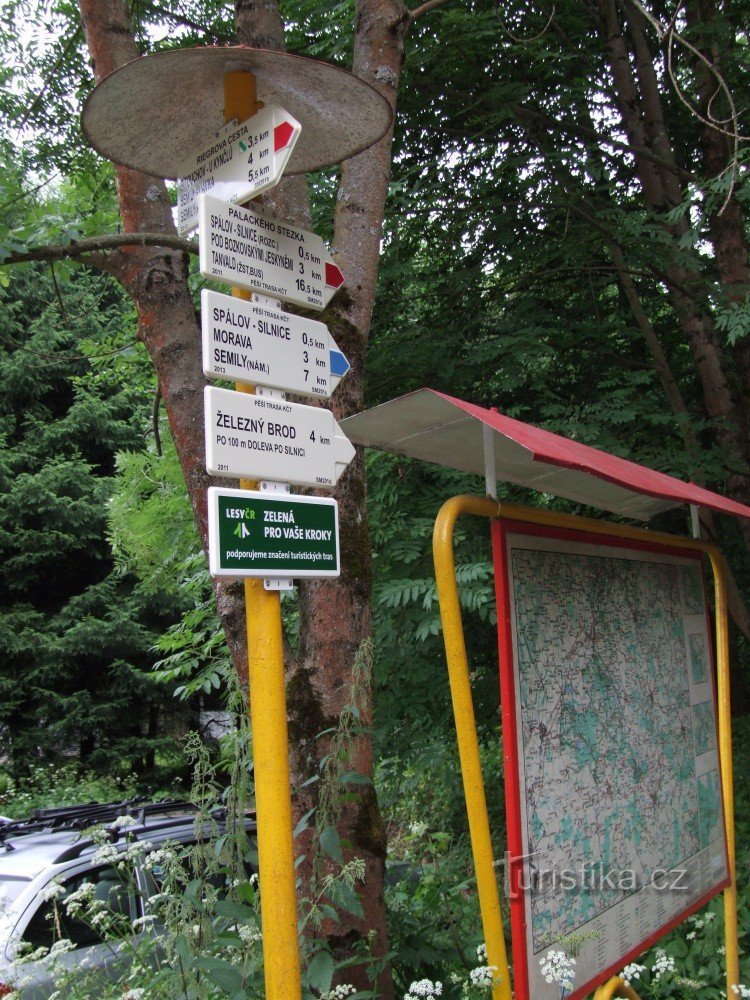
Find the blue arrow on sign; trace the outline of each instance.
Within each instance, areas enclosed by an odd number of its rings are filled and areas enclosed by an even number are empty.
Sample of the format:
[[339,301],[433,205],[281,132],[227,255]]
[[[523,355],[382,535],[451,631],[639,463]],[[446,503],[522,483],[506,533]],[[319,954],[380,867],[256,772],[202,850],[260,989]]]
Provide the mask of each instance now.
[[335,376],[339,379],[343,378],[350,369],[349,362],[343,353],[337,350],[330,350],[329,353],[331,375]]

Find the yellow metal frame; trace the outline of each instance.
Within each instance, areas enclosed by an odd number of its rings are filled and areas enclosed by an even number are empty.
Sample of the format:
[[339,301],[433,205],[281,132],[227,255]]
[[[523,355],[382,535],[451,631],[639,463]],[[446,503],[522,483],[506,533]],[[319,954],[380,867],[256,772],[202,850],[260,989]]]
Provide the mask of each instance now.
[[[724,560],[719,548],[709,543],[581,517],[502,503],[489,498],[458,496],[446,501],[436,518],[433,535],[433,550],[439,607],[443,630],[459,754],[483,929],[489,963],[498,969],[500,981],[493,987],[493,1000],[511,1000],[512,994],[477,734],[453,553],[454,528],[459,516],[467,514],[493,519],[498,518],[696,551],[708,555],[714,576],[719,753],[726,827],[730,884],[724,892],[727,996],[733,996],[732,986],[739,984],[737,909],[727,610]],[[596,991],[596,1000],[604,1000],[616,996],[637,998],[637,994],[617,976]]]
[[598,988],[594,995],[594,1000],[612,1000],[612,998],[626,998],[626,1000],[640,1000],[638,994],[627,984],[619,977],[613,977],[610,981]]

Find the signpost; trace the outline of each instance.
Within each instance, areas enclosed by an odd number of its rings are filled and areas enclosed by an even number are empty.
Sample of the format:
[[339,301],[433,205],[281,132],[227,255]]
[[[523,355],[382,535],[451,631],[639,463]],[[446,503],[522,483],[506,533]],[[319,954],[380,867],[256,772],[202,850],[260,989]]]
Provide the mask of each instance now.
[[342,378],[349,370],[348,361],[338,348],[324,323],[289,313],[275,302],[259,298],[247,301],[205,289],[201,292],[201,305],[203,344],[203,369],[206,376],[229,378],[243,382],[253,382],[317,398],[329,398]]
[[338,507],[335,499],[324,497],[273,497],[263,493],[212,487],[208,492],[210,571],[213,576],[234,577],[277,577],[318,578],[337,577],[340,573],[338,534]]
[[333,487],[355,455],[354,447],[345,436],[329,410],[265,396],[253,395],[208,386],[204,389],[205,407],[206,460],[208,472],[215,476],[244,477],[314,486]]
[[[390,105],[374,88],[339,68],[287,53],[232,46],[163,52],[134,61],[106,77],[88,101],[83,125],[89,139],[111,160],[160,177],[181,177],[178,211],[181,234],[199,226],[202,273],[233,285],[235,311],[230,314],[227,297],[211,293],[220,315],[204,303],[207,374],[238,379],[238,393],[207,389],[208,471],[226,475],[230,459],[214,462],[210,456],[223,442],[238,455],[236,475],[332,486],[355,453],[327,411],[284,403],[276,390],[285,388],[327,399],[349,368],[324,326],[290,314],[279,304],[259,301],[247,306],[243,289],[322,310],[345,279],[317,235],[279,221],[260,208],[240,209],[233,205],[275,185],[286,167],[299,174],[343,161],[381,139],[393,120]],[[252,721],[265,991],[266,1000],[301,1000],[301,984],[284,668],[284,640],[278,589],[291,576],[338,576],[337,506],[331,498],[286,497],[270,482],[259,495],[250,481],[240,481],[246,491],[209,490],[213,521],[210,564],[216,575],[244,575],[250,715]],[[225,125],[208,144],[203,138],[222,111]],[[255,524],[263,525],[263,550],[252,537]],[[252,385],[268,386],[266,394],[252,402]],[[275,100],[293,109],[295,118],[274,105]],[[159,128],[148,112],[158,103]],[[307,460],[314,446],[319,467]],[[243,417],[243,399],[255,416]],[[296,146],[301,121],[307,133]],[[251,421],[264,432],[250,432]],[[281,460],[268,465],[270,453]]]
[[203,193],[199,198],[200,235],[199,254],[201,274],[235,286],[314,309],[324,309],[344,280],[342,272],[334,263],[322,239],[315,234],[276,219],[272,213],[257,206],[241,207],[224,202]]
[[281,178],[301,130],[299,122],[281,107],[269,105],[242,123],[231,122],[218,132],[214,141],[188,157],[179,172],[178,211],[178,232],[185,234],[196,228],[199,222],[198,199],[200,194],[209,192],[227,202],[241,202],[275,186]]

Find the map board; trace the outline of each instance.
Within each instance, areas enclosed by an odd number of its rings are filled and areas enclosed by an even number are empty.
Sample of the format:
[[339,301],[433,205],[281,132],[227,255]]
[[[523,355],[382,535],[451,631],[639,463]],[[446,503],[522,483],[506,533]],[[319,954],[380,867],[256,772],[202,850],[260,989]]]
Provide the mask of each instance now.
[[650,548],[609,538],[496,522],[493,531],[498,598],[508,839],[507,883],[510,897],[516,1000],[560,1000],[560,986],[546,983],[539,966],[549,951],[565,948],[564,938],[575,932],[584,934],[570,1000],[581,999],[729,883],[719,764],[711,646],[700,555],[678,549]]

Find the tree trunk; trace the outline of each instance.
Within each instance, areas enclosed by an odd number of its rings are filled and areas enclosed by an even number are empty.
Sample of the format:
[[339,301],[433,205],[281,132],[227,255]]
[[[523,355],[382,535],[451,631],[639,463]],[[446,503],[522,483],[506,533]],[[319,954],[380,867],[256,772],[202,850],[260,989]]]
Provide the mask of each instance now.
[[[152,359],[202,543],[207,548],[206,488],[212,484],[205,470],[202,391],[205,383],[201,368],[200,333],[187,281],[187,258],[183,253],[159,248],[126,247],[107,256],[106,268],[120,281],[132,297],[138,311],[138,332]],[[139,56],[123,0],[80,0],[80,8],[96,82],[100,81],[115,69]],[[160,232],[176,235],[167,190],[162,181],[118,165],[116,172],[117,193],[125,232]],[[242,677],[246,677],[246,648],[242,586],[214,582],[214,587],[218,611],[226,632],[233,658]]]
[[[657,77],[640,12],[631,8],[629,13],[630,35],[626,37],[613,0],[598,0],[604,44],[609,58],[616,99],[629,141],[634,145],[649,148],[660,158],[675,166],[669,170],[660,170],[650,161],[636,155],[637,170],[647,207],[656,213],[667,211],[680,200],[674,154],[666,129]],[[727,493],[745,504],[750,497],[750,448],[742,398],[730,375],[731,366],[718,337],[699,260],[689,267],[678,260],[676,252],[665,273],[672,305],[692,353],[700,383],[705,410],[713,425],[717,441],[725,447],[731,463],[726,483]],[[665,227],[676,240],[687,234],[689,222],[684,220]],[[634,57],[637,79],[631,66],[631,52]]]
[[[316,736],[336,723],[350,696],[355,660],[367,649],[370,636],[371,575],[363,458],[360,452],[338,487],[342,572],[339,580],[304,584],[300,589],[301,638],[298,661],[288,658],[288,688],[292,774],[298,790],[318,769],[327,747]],[[139,333],[151,355],[204,547],[206,543],[206,487],[211,484],[204,468],[203,410],[199,331],[186,279],[186,261],[178,250],[126,248],[110,255],[108,267],[132,295],[138,309]],[[390,167],[391,134],[374,147],[343,165],[335,241],[347,286],[323,316],[353,368],[338,390],[332,406],[338,417],[360,410],[363,401],[364,357],[375,295],[380,236]],[[347,855],[365,860],[365,882],[360,893],[365,918],[358,920],[343,912],[341,921],[327,929],[334,953],[345,954],[374,931],[369,947],[377,958],[388,950],[382,882],[387,838],[373,788],[370,784],[342,806],[338,834],[348,844]],[[390,0],[364,0],[358,3],[354,71],[395,103],[409,18],[404,6]],[[122,0],[79,0],[97,82],[138,54]],[[116,182],[125,231],[175,232],[164,183],[118,166]],[[283,48],[283,29],[276,0],[238,0],[235,11],[240,42],[275,49]],[[239,672],[245,677],[244,611],[240,587],[217,586],[217,604]],[[285,218],[309,225],[306,178],[290,178],[263,199]],[[358,734],[351,749],[351,768],[372,777],[371,690],[368,686],[359,705],[365,730]],[[371,986],[364,967],[347,970],[344,979],[363,989]],[[310,787],[296,796],[298,814],[315,804]],[[378,984],[386,1000],[394,994],[387,971]],[[312,877],[312,856],[310,850],[300,871],[304,881]]]

